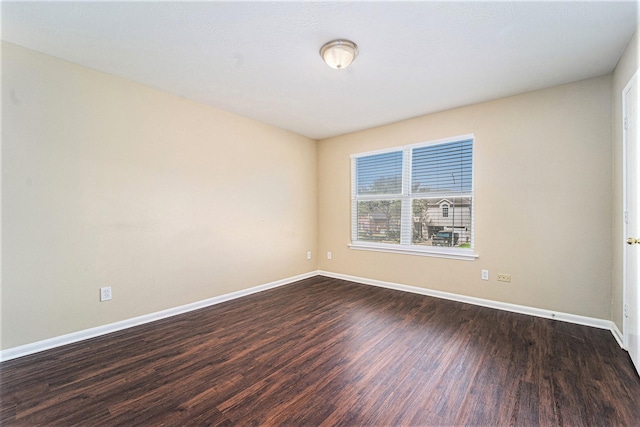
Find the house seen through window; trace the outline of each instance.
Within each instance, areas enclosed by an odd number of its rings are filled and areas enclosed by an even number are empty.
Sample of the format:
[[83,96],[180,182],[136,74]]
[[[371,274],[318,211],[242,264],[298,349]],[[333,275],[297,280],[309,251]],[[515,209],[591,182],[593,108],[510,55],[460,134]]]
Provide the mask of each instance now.
[[377,152],[352,155],[352,247],[413,250],[424,252],[450,250],[471,252],[473,248],[473,135],[463,137],[418,144]]

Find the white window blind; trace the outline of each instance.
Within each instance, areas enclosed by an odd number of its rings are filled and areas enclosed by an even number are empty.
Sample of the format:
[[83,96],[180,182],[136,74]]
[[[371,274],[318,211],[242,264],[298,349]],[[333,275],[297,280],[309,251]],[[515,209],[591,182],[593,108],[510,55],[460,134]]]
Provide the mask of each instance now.
[[470,192],[472,188],[472,157],[473,141],[470,139],[461,141],[431,145],[412,149],[412,190],[414,194],[444,195],[463,194]]
[[456,254],[474,257],[473,252],[473,135],[401,147],[385,151],[352,155],[352,247],[358,249],[385,250],[393,252],[416,252],[439,255]]
[[403,179],[403,151],[393,151],[383,153],[359,157],[355,159],[356,179],[356,192],[358,200],[355,206],[357,222],[356,240],[389,243],[400,243]]
[[391,152],[365,156],[356,158],[357,182],[357,191],[358,195],[386,194],[393,195],[402,193],[402,151]]

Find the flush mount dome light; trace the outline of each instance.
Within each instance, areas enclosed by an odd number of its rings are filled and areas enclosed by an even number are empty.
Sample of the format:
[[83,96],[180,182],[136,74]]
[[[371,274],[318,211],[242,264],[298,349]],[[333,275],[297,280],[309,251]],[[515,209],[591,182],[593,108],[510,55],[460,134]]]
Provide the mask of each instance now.
[[331,68],[338,69],[342,69],[348,67],[358,55],[358,46],[354,43],[348,40],[335,40],[329,42],[322,46],[320,53],[323,59]]

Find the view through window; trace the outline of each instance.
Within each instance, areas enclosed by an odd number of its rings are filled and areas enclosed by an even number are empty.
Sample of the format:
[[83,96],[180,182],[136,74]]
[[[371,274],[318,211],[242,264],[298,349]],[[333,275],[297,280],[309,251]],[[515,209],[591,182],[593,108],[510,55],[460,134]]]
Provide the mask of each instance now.
[[379,152],[352,155],[352,243],[398,245],[428,250],[435,247],[464,250],[471,250],[473,246],[473,135],[459,138],[418,144]]

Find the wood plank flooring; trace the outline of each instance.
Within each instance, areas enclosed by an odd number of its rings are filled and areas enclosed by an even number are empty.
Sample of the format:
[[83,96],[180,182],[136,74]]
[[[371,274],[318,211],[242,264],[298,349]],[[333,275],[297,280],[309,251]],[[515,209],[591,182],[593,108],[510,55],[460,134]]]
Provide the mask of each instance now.
[[193,312],[0,364],[0,424],[4,426],[71,426],[292,425],[334,426],[469,425],[556,425],[560,426],[599,425],[640,425],[640,381],[626,353],[620,349],[609,331],[564,323],[322,277],[316,277]]

